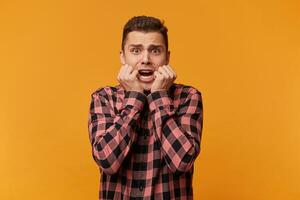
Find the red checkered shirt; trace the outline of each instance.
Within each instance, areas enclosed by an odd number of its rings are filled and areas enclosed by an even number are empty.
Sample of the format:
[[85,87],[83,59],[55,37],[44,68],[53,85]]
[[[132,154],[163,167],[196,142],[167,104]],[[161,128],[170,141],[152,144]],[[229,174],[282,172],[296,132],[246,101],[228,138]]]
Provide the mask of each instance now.
[[99,171],[101,176],[100,181],[99,199],[139,199],[147,200],[178,199],[193,199],[193,192],[192,181],[194,168],[193,164],[200,151],[200,145],[202,132],[203,116],[202,99],[201,94],[198,90],[191,86],[173,83],[169,90],[161,90],[150,93],[145,93],[134,91],[126,91],[119,85],[113,87],[109,86],[97,89],[91,96],[91,101],[88,120],[89,138],[91,143],[93,158],[99,166]]

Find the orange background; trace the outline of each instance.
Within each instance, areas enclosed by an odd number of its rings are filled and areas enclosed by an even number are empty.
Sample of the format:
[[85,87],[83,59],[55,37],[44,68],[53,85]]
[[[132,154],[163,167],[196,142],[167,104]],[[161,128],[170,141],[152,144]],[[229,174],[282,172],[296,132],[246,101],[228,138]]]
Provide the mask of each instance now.
[[0,5],[0,92],[0,199],[21,200],[68,200],[97,199],[99,180],[98,168],[92,158],[91,149],[88,138],[87,119],[91,93],[99,87],[117,84],[116,77],[120,67],[119,54],[123,26],[130,17],[143,14],[155,16],[164,19],[169,30],[171,57],[170,65],[176,70],[178,77],[176,82],[194,86],[202,92],[204,109],[204,122],[201,152],[195,163],[194,186],[195,200],[300,200],[300,89],[300,1],[296,0],[192,1],[138,1],[97,1],[93,0],[77,1],[72,0],[18,1],[1,0]]

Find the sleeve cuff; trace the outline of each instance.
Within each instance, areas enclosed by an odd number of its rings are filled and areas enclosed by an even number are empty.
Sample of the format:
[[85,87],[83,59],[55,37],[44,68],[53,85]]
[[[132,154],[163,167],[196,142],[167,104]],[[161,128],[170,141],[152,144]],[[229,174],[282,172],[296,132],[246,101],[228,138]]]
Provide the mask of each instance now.
[[139,110],[143,110],[142,109],[144,105],[147,100],[147,96],[144,93],[136,91],[126,91],[125,89],[124,93],[124,97],[123,108],[128,107],[134,108],[133,107]]

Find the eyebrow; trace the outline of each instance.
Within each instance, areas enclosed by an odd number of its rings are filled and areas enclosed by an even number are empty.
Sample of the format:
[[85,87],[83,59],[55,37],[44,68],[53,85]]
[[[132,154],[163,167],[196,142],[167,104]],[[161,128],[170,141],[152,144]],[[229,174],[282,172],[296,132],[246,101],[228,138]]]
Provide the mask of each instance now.
[[[149,48],[163,48],[163,45],[150,45]],[[143,47],[143,45],[141,44],[130,44],[129,47]]]

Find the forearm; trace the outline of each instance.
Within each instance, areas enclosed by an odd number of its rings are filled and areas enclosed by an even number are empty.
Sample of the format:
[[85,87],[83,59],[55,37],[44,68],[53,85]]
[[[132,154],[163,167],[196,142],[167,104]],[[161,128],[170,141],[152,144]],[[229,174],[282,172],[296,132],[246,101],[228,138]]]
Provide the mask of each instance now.
[[135,92],[128,92],[126,97],[124,100],[122,109],[119,114],[113,113],[111,108],[106,100],[102,98],[94,97],[94,102],[96,101],[100,102],[99,106],[90,113],[89,127],[91,135],[91,140],[93,151],[93,156],[95,160],[103,171],[109,174],[113,174],[117,172],[126,156],[127,156],[132,144],[136,137],[134,130],[145,100],[141,93]]
[[153,94],[160,98],[150,99],[150,109],[152,114],[152,118],[154,122],[155,134],[161,145],[162,154],[167,164],[172,172],[182,172],[190,170],[196,158],[200,151],[200,139],[202,128],[202,107],[201,96],[198,94],[190,94],[187,101],[175,112],[172,100],[168,97],[166,92],[159,92],[159,94]]

